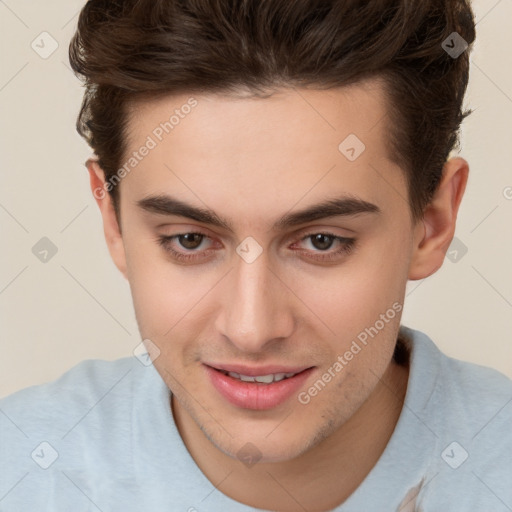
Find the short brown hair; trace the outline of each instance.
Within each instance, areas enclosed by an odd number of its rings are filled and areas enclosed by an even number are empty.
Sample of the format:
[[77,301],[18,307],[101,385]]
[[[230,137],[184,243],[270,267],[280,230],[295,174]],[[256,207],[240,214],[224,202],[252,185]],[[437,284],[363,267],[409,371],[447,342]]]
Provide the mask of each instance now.
[[[128,108],[131,100],[188,92],[229,93],[244,88],[257,95],[281,86],[310,86],[320,89],[350,85],[368,78],[382,78],[388,100],[387,131],[390,157],[405,171],[413,219],[421,217],[440,181],[443,166],[453,148],[459,145],[458,132],[461,121],[472,112],[461,110],[469,75],[469,49],[454,58],[441,46],[455,31],[470,47],[475,38],[474,16],[468,0],[100,0],[89,0],[80,13],[77,30],[70,43],[69,56],[73,71],[84,81],[86,89],[76,128],[93,149],[107,179],[115,174],[127,151]],[[116,186],[110,191],[117,213],[119,200],[118,191]]]

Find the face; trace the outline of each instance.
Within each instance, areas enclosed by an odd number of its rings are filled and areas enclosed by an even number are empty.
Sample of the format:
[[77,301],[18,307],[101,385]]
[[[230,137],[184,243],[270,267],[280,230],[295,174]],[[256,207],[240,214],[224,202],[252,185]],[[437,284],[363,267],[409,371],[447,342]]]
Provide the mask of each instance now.
[[[417,228],[411,221],[404,172],[389,160],[385,145],[386,123],[384,95],[376,82],[328,91],[281,89],[267,99],[216,95],[179,95],[139,104],[130,119],[130,154],[145,145],[150,148],[120,182],[122,247],[115,256],[129,281],[141,335],[161,351],[153,363],[174,395],[172,407],[197,425],[219,450],[234,457],[248,441],[257,447],[264,461],[283,461],[297,456],[330,435],[354,415],[389,366],[394,348]],[[161,126],[175,112],[172,130]]]

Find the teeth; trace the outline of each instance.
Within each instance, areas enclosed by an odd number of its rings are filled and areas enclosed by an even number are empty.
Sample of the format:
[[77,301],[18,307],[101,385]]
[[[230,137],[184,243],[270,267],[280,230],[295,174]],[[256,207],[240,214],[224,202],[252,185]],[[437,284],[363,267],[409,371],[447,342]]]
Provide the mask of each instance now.
[[265,383],[270,383],[274,381],[274,376],[273,374],[269,374],[269,375],[260,376],[256,376],[255,378],[256,382]]
[[236,373],[237,372],[228,372],[222,371],[222,373],[245,382],[256,382],[268,384],[274,382],[278,382],[286,378],[290,378],[296,374],[292,372],[290,373],[281,373],[271,374],[259,376],[248,376]]

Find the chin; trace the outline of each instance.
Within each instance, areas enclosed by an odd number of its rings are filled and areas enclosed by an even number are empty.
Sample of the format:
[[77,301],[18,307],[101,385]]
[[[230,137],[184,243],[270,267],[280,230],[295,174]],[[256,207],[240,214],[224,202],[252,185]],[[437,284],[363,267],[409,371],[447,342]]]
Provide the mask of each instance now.
[[264,463],[274,463],[290,461],[300,456],[310,448],[316,444],[315,440],[319,436],[312,435],[308,438],[300,437],[292,439],[289,435],[281,436],[271,434],[267,437],[259,432],[254,436],[244,432],[243,439],[231,439],[226,443],[210,437],[207,432],[203,431],[207,437],[220,451],[234,459],[244,462],[244,458],[248,457],[259,464]]

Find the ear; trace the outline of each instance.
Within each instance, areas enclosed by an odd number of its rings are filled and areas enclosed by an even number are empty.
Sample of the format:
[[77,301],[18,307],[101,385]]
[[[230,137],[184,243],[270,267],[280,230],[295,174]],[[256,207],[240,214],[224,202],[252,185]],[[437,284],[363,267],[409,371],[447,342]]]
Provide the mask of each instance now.
[[462,157],[454,157],[445,163],[441,181],[431,201],[425,210],[424,215],[415,228],[414,250],[411,261],[408,279],[413,280],[422,279],[436,272],[441,266],[455,232],[457,213],[466,187],[469,170],[468,164]]
[[103,220],[104,234],[109,251],[113,261],[122,274],[127,278],[126,260],[125,251],[120,228],[115,212],[111,196],[108,192],[110,184],[105,182],[105,174],[99,165],[97,160],[93,158],[89,158],[85,164],[88,170],[90,179],[90,186],[94,197],[99,207]]

